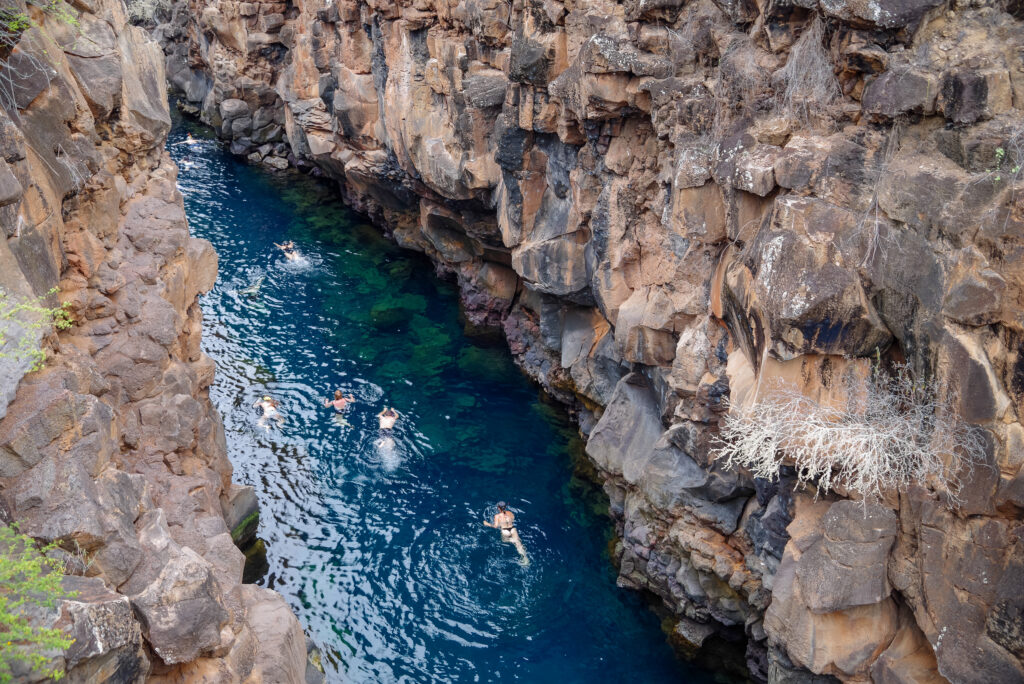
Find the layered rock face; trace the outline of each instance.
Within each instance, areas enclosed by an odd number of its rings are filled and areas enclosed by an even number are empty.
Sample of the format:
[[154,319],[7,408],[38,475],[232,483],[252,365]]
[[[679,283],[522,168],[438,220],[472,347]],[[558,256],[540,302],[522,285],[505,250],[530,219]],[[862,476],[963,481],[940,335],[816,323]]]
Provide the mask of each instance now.
[[[74,20],[22,6],[35,22],[4,55],[0,120],[0,286],[11,301],[68,302],[73,325],[55,336],[29,315],[3,322],[8,342],[0,361],[0,516],[38,540],[57,541],[65,551],[70,597],[36,620],[66,628],[75,641],[61,658],[72,682],[194,681],[304,681],[306,652],[301,628],[279,594],[241,583],[244,557],[232,541],[231,529],[256,509],[252,490],[233,485],[222,426],[207,397],[215,366],[200,350],[201,313],[197,296],[214,285],[218,259],[209,243],[189,237],[182,199],[175,186],[177,169],[163,148],[170,123],[161,50],[142,30],[127,24],[120,0],[82,0],[73,6]],[[28,361],[14,352],[15,338],[26,336],[49,351],[44,369],[27,374]],[[16,673],[17,681],[32,681],[30,673]]]
[[[237,152],[279,167],[287,160],[335,178],[351,203],[378,221],[401,244],[424,252],[460,283],[471,322],[502,326],[520,363],[552,393],[576,408],[622,536],[617,552],[621,584],[655,592],[676,617],[678,636],[698,646],[713,632],[746,641],[747,663],[755,679],[833,676],[848,681],[1024,681],[1024,636],[1021,631],[1024,362],[1023,27],[1017,6],[925,0],[813,3],[653,0],[294,0],[290,2],[182,0],[157,19],[170,81]],[[924,482],[870,504],[795,490],[792,477],[769,483],[723,469],[711,455],[723,413],[779,383],[824,401],[841,389],[839,378],[866,376],[875,356],[907,359],[921,378],[934,378],[965,418],[985,431],[986,453],[965,480],[958,509],[940,483]]]

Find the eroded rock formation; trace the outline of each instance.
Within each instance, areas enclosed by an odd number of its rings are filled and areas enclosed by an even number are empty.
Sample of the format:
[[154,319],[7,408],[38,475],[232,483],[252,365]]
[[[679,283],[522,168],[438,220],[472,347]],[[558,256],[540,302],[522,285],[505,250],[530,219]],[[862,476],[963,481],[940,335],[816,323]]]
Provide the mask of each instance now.
[[[65,587],[76,594],[36,620],[66,628],[76,641],[61,657],[72,682],[203,681],[304,682],[306,655],[301,627],[279,594],[242,583],[243,556],[233,542],[230,526],[256,510],[251,490],[233,485],[221,421],[207,398],[215,364],[200,351],[201,313],[197,296],[214,286],[218,259],[209,243],[189,236],[174,165],[163,147],[170,123],[161,50],[141,29],[128,25],[120,0],[75,1],[73,20],[24,5],[34,22],[2,56],[0,98],[0,287],[15,301],[68,302],[73,325],[58,334],[10,322],[0,373],[0,516],[36,539],[61,543],[70,573]],[[44,369],[25,375],[30,361],[12,352],[22,332],[49,351]],[[29,673],[16,673],[18,681],[31,681]]]
[[[168,76],[194,110],[252,161],[312,168],[335,179],[349,201],[379,222],[401,245],[424,252],[460,283],[471,321],[502,325],[520,364],[554,394],[576,408],[620,531],[620,583],[653,591],[678,618],[678,635],[698,645],[714,631],[746,638],[747,664],[757,680],[819,675],[854,681],[1024,681],[1021,610],[1024,408],[1024,232],[1021,176],[1024,87],[1024,29],[1017,4],[942,2],[734,2],[730,0],[292,0],[285,2],[179,0],[154,23],[167,57]],[[925,481],[869,507],[832,495],[817,501],[785,479],[767,483],[725,470],[710,455],[722,414],[780,380],[815,398],[837,390],[838,378],[865,373],[877,353],[901,358],[957,396],[960,414],[986,432],[987,453],[966,478],[962,507],[951,511],[943,489]]]

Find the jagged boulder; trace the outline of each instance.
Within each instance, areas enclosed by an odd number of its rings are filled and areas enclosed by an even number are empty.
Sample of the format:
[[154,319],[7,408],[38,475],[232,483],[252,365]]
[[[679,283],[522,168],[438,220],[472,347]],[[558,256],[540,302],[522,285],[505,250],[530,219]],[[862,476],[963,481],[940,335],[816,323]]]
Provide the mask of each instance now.
[[634,480],[640,475],[663,431],[656,399],[643,378],[637,374],[629,374],[618,382],[613,395],[600,420],[593,430],[587,443],[587,453],[599,467],[613,474],[625,476],[628,471]]
[[74,598],[62,600],[59,607],[60,616],[54,626],[64,630],[74,641],[64,655],[69,682],[85,682],[138,683],[145,681],[150,669],[150,663],[146,653],[140,626],[134,615],[128,597],[110,591],[99,578],[66,577],[63,581],[64,589],[75,593]]
[[131,598],[132,605],[139,618],[146,640],[165,663],[172,664],[187,662],[211,651],[221,643],[221,629],[230,617],[220,598],[220,590],[211,565],[192,550],[186,547],[181,549],[179,554],[169,559],[153,583]]
[[817,542],[803,553],[795,571],[804,602],[811,611],[817,614],[825,614],[858,606],[876,604],[888,597],[891,591],[887,575],[887,560],[898,530],[898,521],[895,514],[879,505],[845,501],[834,503],[823,518],[824,535]]
[[[869,667],[891,642],[899,628],[899,609],[891,596],[869,604],[856,602],[869,600],[884,583],[885,566],[880,564],[853,572],[871,572],[875,578],[860,585],[861,590],[835,601],[827,595],[831,592],[845,592],[843,584],[829,584],[820,571],[824,564],[837,574],[847,569],[820,556],[822,516],[827,515],[824,506],[797,505],[795,518],[788,528],[791,538],[774,579],[771,602],[765,616],[764,627],[770,642],[785,650],[792,662],[817,674],[827,674],[852,678],[865,676]],[[856,502],[841,502],[842,506],[831,514],[833,534],[851,539],[831,542],[835,552],[848,562],[858,543],[875,552],[893,542],[889,531],[895,522],[891,512],[879,513],[874,517],[883,525],[879,531],[873,521],[858,527],[855,521]],[[813,594],[805,594],[803,577],[807,577],[808,588]]]
[[266,682],[279,682],[283,684],[304,684],[306,669],[306,642],[301,626],[281,596],[274,592],[251,585],[242,585],[242,597],[247,607],[247,622],[259,637],[252,676]]
[[683,508],[727,534],[734,532],[751,490],[741,485],[735,475],[703,468],[688,454],[676,444],[675,431],[666,432],[662,425],[657,400],[645,379],[636,373],[620,379],[603,415],[594,428],[587,444],[587,452],[599,466],[635,485],[652,504],[664,509]]
[[888,346],[893,336],[879,317],[863,288],[857,269],[866,253],[869,236],[851,212],[815,199],[788,197],[777,200],[770,222],[762,228],[740,256],[725,269],[725,282],[730,302],[739,309],[734,315],[737,326],[747,331],[750,357],[758,360],[767,349],[783,360],[810,353],[867,356]]

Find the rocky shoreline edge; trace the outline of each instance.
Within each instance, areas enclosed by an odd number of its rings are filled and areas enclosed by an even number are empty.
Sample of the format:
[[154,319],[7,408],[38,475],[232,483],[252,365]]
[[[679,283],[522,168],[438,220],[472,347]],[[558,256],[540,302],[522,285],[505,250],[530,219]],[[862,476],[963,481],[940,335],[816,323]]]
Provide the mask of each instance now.
[[[258,522],[257,498],[251,488],[234,485],[221,422],[207,395],[216,368],[200,348],[202,316],[197,297],[216,282],[217,256],[209,243],[189,236],[181,194],[176,189],[177,169],[164,148],[170,122],[162,51],[142,29],[130,25],[119,0],[74,1],[71,18],[36,5],[19,5],[32,24],[20,34],[3,67],[15,73],[14,86],[0,93],[0,288],[19,301],[66,302],[72,326],[55,334],[26,317],[3,322],[9,339],[28,337],[48,353],[43,369],[28,373],[30,361],[7,347],[0,357],[0,522],[17,521],[20,531],[42,542],[57,542],[67,597],[29,615],[35,626],[59,627],[75,639],[67,650],[48,654],[70,682],[323,682],[316,653],[284,599],[278,593],[243,582],[244,555],[238,548],[253,540]],[[13,662],[15,681],[45,681],[23,663]]]

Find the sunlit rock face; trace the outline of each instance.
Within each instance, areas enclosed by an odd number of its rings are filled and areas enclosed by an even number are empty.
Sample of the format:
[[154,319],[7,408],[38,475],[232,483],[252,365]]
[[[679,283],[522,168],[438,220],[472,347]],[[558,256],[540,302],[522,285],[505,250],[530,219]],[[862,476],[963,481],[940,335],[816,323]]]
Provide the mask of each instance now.
[[[746,640],[747,663],[754,678],[783,680],[800,671],[855,681],[1016,681],[1024,678],[1020,583],[1024,437],[1019,414],[1024,396],[1024,229],[1021,186],[1024,24],[997,8],[924,2],[771,4],[743,2],[485,0],[237,2],[233,0],[185,0],[156,20],[170,81],[237,152],[276,167],[289,163],[337,178],[342,193],[406,247],[428,253],[462,288],[470,321],[502,326],[521,365],[577,413],[610,498],[622,541],[616,547],[622,585],[652,590],[680,620],[678,635],[694,644],[705,640],[704,624]],[[724,468],[711,457],[721,416],[779,383],[821,400],[842,392],[839,378],[867,376],[875,356],[907,359],[921,377],[935,377],[967,420],[986,430],[987,454],[966,478],[960,509],[950,512],[942,488],[926,482],[863,508],[834,493],[818,500],[786,479],[767,483]]]
[[[7,342],[0,363],[0,522],[18,521],[21,531],[39,540],[59,542],[71,573],[64,585],[76,595],[33,619],[67,629],[76,642],[57,658],[73,682],[185,681],[303,681],[306,658],[301,628],[280,595],[242,584],[243,555],[234,545],[226,520],[237,521],[254,511],[252,492],[232,484],[221,421],[207,398],[214,363],[200,351],[201,319],[198,295],[214,286],[218,260],[209,242],[189,237],[182,200],[175,186],[177,171],[163,147],[170,124],[162,50],[143,30],[128,24],[120,0],[75,3],[74,22],[30,8],[36,27],[21,34],[2,68],[5,82],[0,99],[0,286],[13,302],[66,303],[73,326],[54,335],[51,326],[31,327],[32,317],[4,323]],[[30,364],[15,352],[16,339],[27,330],[29,341],[47,352],[44,368],[26,375]]]

